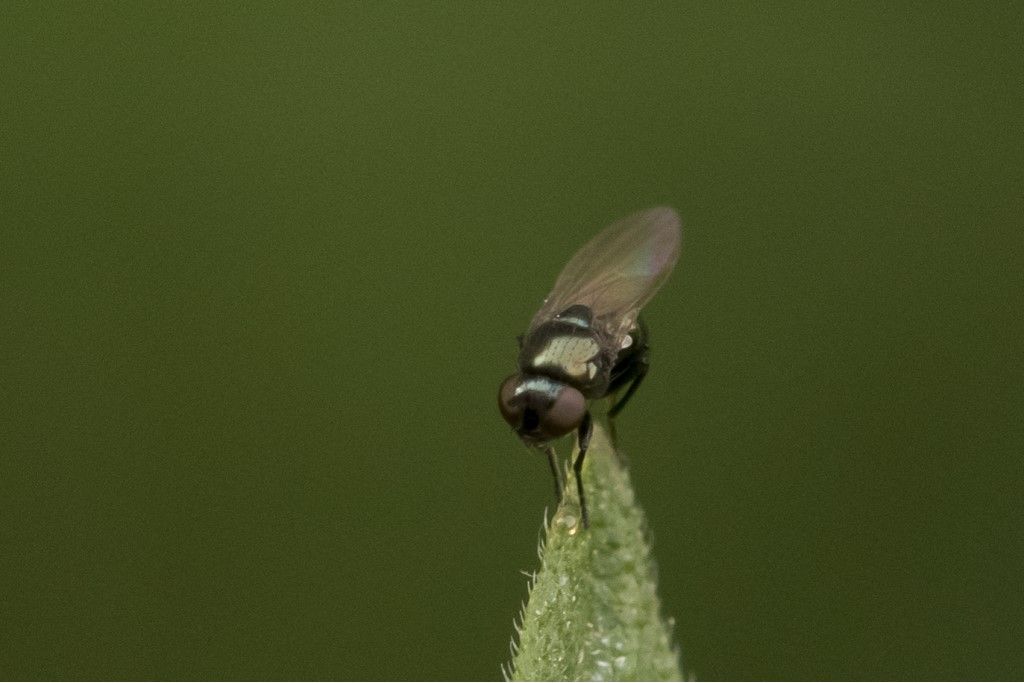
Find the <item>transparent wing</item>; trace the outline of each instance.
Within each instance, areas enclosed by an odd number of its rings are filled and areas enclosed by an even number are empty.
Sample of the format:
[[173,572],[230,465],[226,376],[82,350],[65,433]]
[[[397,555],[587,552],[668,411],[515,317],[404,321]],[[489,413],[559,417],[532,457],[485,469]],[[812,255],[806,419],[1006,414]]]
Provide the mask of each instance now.
[[632,215],[610,225],[579,250],[561,272],[552,290],[530,324],[530,331],[575,304],[587,305],[592,311],[595,329],[617,347],[624,337],[635,325],[638,313],[668,278],[679,256],[681,237],[680,218],[672,208],[658,207]]

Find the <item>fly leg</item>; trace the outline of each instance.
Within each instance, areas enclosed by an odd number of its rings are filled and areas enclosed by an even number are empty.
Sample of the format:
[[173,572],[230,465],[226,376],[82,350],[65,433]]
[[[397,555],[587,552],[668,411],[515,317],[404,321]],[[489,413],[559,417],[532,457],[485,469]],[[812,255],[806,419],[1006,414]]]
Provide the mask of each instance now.
[[584,529],[589,528],[589,517],[585,499],[584,486],[582,480],[582,467],[592,434],[593,428],[592,420],[589,412],[586,412],[578,430],[579,452],[573,466],[578,492],[582,522]]
[[[638,318],[636,325],[630,332],[631,343],[619,352],[610,375],[609,393],[613,396],[612,406],[607,414],[611,439],[613,444],[617,444],[617,433],[615,425],[615,419],[639,387],[649,368],[649,332],[642,318]],[[619,390],[628,384],[625,392],[620,398],[618,394]]]
[[623,451],[618,448],[618,442],[616,424],[616,417],[639,387],[647,373],[649,366],[646,351],[642,356],[634,361],[629,371],[631,376],[625,379],[630,382],[624,394],[614,400],[612,407],[607,414],[610,437],[614,448],[614,452],[620,464],[628,468],[628,459]]
[[562,484],[557,462],[556,450],[550,445],[545,448],[549,465],[554,481],[556,506],[561,502],[562,496]]
[[617,398],[613,406],[608,413],[609,420],[613,420],[624,407],[639,387],[646,375],[649,369],[649,360],[646,350],[640,355],[630,359],[630,367],[625,370],[623,380],[624,384],[627,380],[630,384],[621,398]]

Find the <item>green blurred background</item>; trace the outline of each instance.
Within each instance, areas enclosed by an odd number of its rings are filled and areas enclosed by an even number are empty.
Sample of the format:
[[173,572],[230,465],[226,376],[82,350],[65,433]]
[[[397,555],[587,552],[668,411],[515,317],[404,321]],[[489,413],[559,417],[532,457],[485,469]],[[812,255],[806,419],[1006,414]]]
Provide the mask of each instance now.
[[2,457],[0,463],[0,676],[19,678],[497,678],[530,570],[551,482],[543,460],[516,442],[495,409],[497,382],[513,369],[516,339],[570,254],[607,222],[656,203],[675,206],[685,218],[684,254],[674,277],[650,307],[654,370],[619,427],[655,539],[665,611],[675,617],[686,670],[700,678],[991,678],[1024,676],[1022,314],[1024,83],[1020,4],[762,8],[752,5],[247,4],[6,4],[0,27]]

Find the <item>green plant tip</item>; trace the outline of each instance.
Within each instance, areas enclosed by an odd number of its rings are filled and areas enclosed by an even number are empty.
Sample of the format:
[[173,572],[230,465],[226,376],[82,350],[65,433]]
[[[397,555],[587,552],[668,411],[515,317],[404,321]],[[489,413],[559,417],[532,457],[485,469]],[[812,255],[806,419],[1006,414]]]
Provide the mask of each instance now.
[[602,428],[596,425],[582,471],[590,514],[590,529],[582,528],[578,502],[569,472],[564,497],[549,525],[541,550],[542,567],[535,576],[523,614],[509,676],[513,680],[682,680],[679,655],[671,640],[672,622],[663,618],[656,588],[654,562],[646,532],[644,513],[636,503],[627,472]]

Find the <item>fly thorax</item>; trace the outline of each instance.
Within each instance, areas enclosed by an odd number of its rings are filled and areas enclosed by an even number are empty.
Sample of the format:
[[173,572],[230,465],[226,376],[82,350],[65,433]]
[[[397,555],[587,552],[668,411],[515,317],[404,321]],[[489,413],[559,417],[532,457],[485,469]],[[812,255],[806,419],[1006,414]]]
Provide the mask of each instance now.
[[520,367],[524,373],[541,374],[573,385],[590,398],[602,396],[608,384],[610,368],[598,337],[593,330],[570,321],[556,320],[541,325],[524,339],[520,355]]

